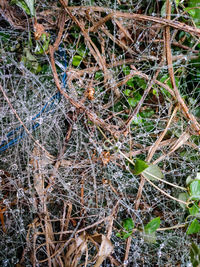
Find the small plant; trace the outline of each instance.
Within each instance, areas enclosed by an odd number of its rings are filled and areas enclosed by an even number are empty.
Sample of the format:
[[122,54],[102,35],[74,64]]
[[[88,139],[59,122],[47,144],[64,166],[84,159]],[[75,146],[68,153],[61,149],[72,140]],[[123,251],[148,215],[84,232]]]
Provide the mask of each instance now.
[[182,207],[188,211],[190,215],[187,217],[186,221],[190,218],[192,217],[193,219],[190,224],[188,228],[186,233],[189,235],[190,234],[192,234],[200,232],[200,224],[198,220],[200,217],[200,209],[199,205],[200,197],[200,173],[197,173],[195,179],[192,179],[191,176],[188,176],[187,180],[186,178],[186,183],[188,192],[183,193],[179,194],[179,199],[184,200],[189,203],[188,206],[184,205],[181,205]]
[[121,238],[122,239],[126,239],[130,236],[131,236],[133,230],[135,225],[134,224],[133,220],[131,218],[127,218],[123,220],[122,223],[123,230],[122,231],[117,233],[116,236]]

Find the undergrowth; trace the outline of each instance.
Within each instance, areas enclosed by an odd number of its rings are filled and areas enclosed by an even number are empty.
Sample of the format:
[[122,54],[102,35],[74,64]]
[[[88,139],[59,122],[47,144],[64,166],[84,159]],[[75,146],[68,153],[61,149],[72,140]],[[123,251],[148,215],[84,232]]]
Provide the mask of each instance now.
[[199,59],[200,51],[200,7],[198,1],[122,1],[63,1],[3,0],[0,4],[0,89],[1,93],[0,104],[0,233],[0,266],[140,266],[200,266],[199,234],[200,230],[200,172],[199,168],[200,126],[200,63]]

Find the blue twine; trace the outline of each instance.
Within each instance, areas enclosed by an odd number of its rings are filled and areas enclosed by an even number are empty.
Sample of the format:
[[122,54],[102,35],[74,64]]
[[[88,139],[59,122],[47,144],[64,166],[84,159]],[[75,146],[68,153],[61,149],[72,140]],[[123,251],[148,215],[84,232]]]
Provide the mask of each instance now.
[[[60,101],[61,99],[61,93],[58,91],[57,93],[53,95],[50,99],[44,106],[40,112],[32,118],[31,122],[32,122],[30,127],[26,128],[31,132],[35,131],[35,130],[42,124],[36,121],[34,121],[40,117],[43,117],[48,114],[53,112]],[[6,135],[6,139],[1,142],[0,147],[0,153],[6,150],[12,146],[16,144],[21,140],[27,135],[27,133],[22,125],[20,125]],[[66,71],[67,66],[67,60],[65,51],[63,48],[59,47],[59,54],[64,60],[64,68]],[[67,76],[65,70],[64,73],[62,77],[62,82],[64,89],[66,86],[66,80]],[[14,136],[19,132],[20,132],[16,137]],[[13,138],[10,140],[8,139]]]

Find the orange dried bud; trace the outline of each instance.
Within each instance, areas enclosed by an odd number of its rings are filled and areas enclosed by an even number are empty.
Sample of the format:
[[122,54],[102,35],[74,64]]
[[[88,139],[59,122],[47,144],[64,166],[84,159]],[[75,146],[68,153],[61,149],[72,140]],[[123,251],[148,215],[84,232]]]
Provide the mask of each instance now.
[[43,33],[47,34],[45,31],[44,26],[43,25],[36,22],[34,24],[34,30],[35,30],[34,34],[35,40],[39,40],[41,36]]
[[95,90],[93,87],[89,87],[87,91],[87,96],[89,100],[94,100],[94,96]]
[[101,154],[101,159],[104,165],[107,165],[109,163],[110,159],[110,152],[108,151],[103,151]]

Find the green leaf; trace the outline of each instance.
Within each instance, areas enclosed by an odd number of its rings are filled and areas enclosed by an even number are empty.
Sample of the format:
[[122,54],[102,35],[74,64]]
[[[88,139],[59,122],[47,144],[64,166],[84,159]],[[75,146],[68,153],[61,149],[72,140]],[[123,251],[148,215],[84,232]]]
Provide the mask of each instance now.
[[189,186],[189,185],[194,179],[189,175],[186,180],[186,185]]
[[98,80],[103,79],[103,75],[102,71],[97,71],[95,74],[95,79]]
[[200,248],[194,243],[192,243],[190,249],[190,259],[193,266],[194,267],[198,267],[200,264]]
[[151,165],[142,172],[143,176],[148,179],[153,181],[157,181],[159,179],[163,179],[164,177],[164,176],[160,168],[156,165],[151,164]]
[[192,17],[197,27],[200,27],[200,1],[198,0],[189,0],[187,4],[189,6],[183,10],[187,12],[192,16]]
[[194,180],[194,181],[190,183],[189,187],[190,191],[190,199],[193,200],[199,200],[200,198],[200,180]]
[[[178,199],[183,201],[186,202],[187,202],[188,198],[189,198],[189,194],[187,193],[181,193],[178,195]],[[184,209],[186,209],[187,208],[185,204],[179,202],[179,205]]]
[[188,228],[186,233],[188,234],[186,235],[197,233],[200,231],[200,225],[197,219],[194,219]]
[[192,205],[193,206],[189,208],[189,211],[190,215],[195,216],[196,214],[197,216],[199,212],[199,208],[197,204],[197,203],[195,203]]
[[34,52],[37,54],[43,54],[48,50],[49,46],[50,39],[50,35],[49,35],[45,33],[43,33],[40,38],[40,42],[36,41],[36,47]]
[[12,0],[11,3],[11,4],[15,4],[19,7],[23,9],[25,13],[27,13],[29,16],[31,14],[29,9],[27,5],[24,1],[20,0]]
[[132,232],[128,232],[130,233],[123,233],[122,238],[125,239],[127,239],[130,235],[131,237]]
[[76,55],[73,57],[72,64],[72,65],[77,67],[78,66],[79,66],[83,58],[81,57],[83,56]]
[[137,175],[141,173],[147,168],[150,166],[144,161],[139,159],[136,159],[136,160],[133,172],[136,176]]
[[29,15],[35,16],[34,0],[12,0],[11,3],[11,4],[15,4],[24,10],[26,14],[27,13]]
[[123,91],[125,92],[123,93],[127,96],[131,96],[130,95],[132,91],[133,90],[127,89]]
[[33,16],[35,16],[34,0],[23,0],[27,3],[26,4],[28,7],[30,11],[30,14]]
[[135,107],[137,103],[137,102],[134,98],[130,98],[129,96],[128,101],[129,105],[133,107]]
[[128,80],[126,84],[130,87],[134,88],[134,85],[133,78],[132,78]]
[[144,232],[143,232],[142,236],[143,236],[144,241],[148,243],[156,243],[156,233],[155,232],[148,234]]
[[125,75],[129,75],[130,73],[130,67],[128,66],[124,66],[123,65],[122,70],[124,74]]
[[144,230],[143,235],[142,233],[145,242],[151,243],[155,243],[156,241],[156,230],[159,228],[160,224],[160,217],[157,217],[153,219],[144,227]]
[[117,232],[119,233],[116,233],[116,236],[120,238],[121,238],[121,233]]
[[157,232],[155,231],[159,228],[160,224],[160,217],[157,217],[153,219],[144,227],[144,232],[147,234],[151,234],[155,232]]
[[134,223],[132,219],[130,218],[126,218],[128,219],[123,220],[122,224],[124,229],[127,231],[132,231],[134,227]]
[[137,105],[141,98],[141,96],[138,92],[136,93],[135,93],[133,97],[129,98],[131,97],[128,98],[128,103],[131,105],[129,106],[135,107]]
[[132,121],[132,124],[138,125],[142,124],[143,120],[140,114],[137,114],[136,118]]

